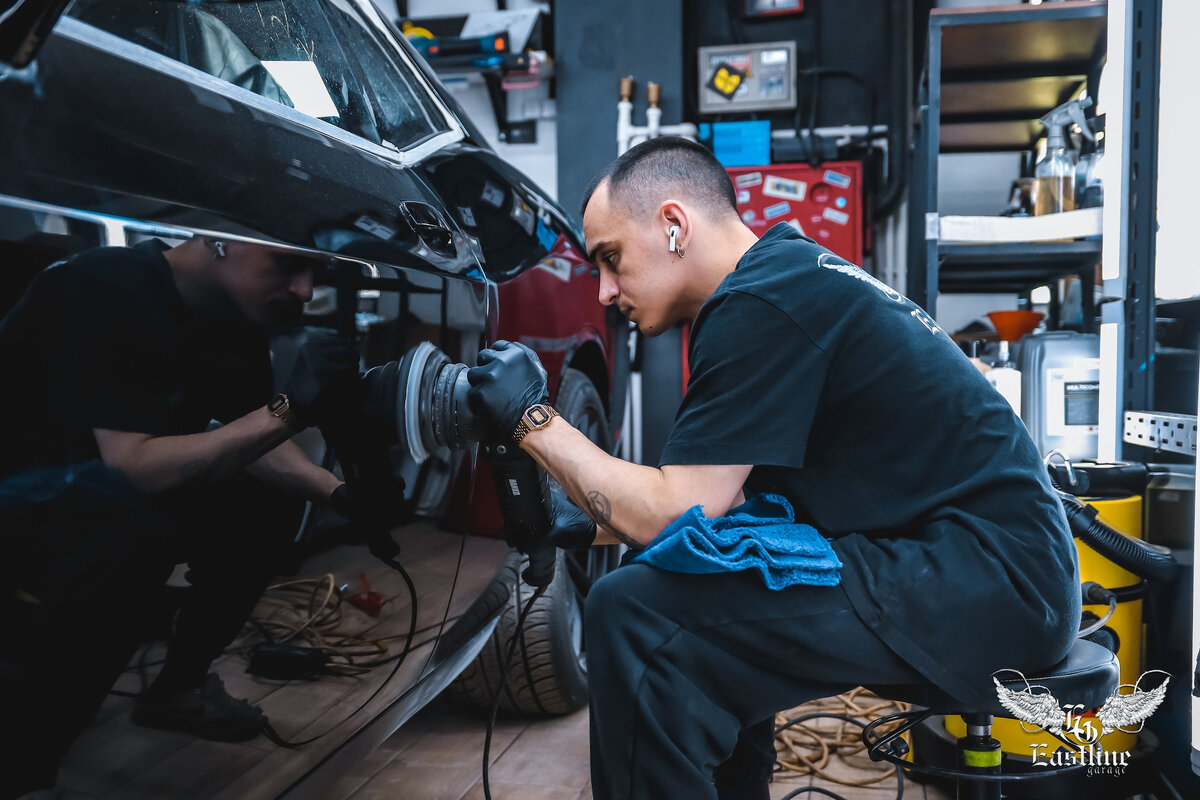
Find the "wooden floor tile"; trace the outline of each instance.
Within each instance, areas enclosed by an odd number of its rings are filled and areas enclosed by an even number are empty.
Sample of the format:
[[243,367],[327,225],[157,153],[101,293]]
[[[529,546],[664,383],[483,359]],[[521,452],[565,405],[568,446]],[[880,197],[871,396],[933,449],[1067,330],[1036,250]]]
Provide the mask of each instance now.
[[400,798],[419,798],[423,800],[460,800],[481,779],[478,766],[447,767],[443,766],[393,764],[384,769],[350,796],[350,800],[396,800]]
[[584,711],[565,717],[539,721],[530,724],[496,762],[491,774],[495,781],[530,786],[552,786],[572,789],[577,793],[587,781],[589,773],[588,714]]
[[[554,785],[550,786],[532,785],[526,782],[512,784],[493,781],[490,785],[493,800],[578,800],[581,790],[575,787]],[[476,785],[463,796],[461,800],[484,800],[485,796],[482,785]],[[587,796],[590,800],[590,789]]]
[[147,798],[190,797],[210,797],[263,760],[265,754],[259,749],[242,744],[195,740],[169,757],[158,762],[128,783],[111,793],[104,795],[104,800],[143,800]]
[[347,800],[364,785],[369,781],[369,777],[358,775],[347,775],[335,781],[327,786],[325,792],[325,800]]

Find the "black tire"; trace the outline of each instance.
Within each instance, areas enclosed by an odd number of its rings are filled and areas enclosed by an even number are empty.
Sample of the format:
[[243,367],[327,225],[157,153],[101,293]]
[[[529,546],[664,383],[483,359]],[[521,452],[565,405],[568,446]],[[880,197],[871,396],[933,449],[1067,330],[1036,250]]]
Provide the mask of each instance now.
[[[583,602],[592,583],[618,566],[620,556],[618,546],[605,546],[575,552],[557,551],[555,579],[530,611],[504,685],[499,707],[504,712],[540,715],[563,715],[580,709],[588,703],[586,656],[584,651]],[[504,568],[510,580],[510,597],[492,637],[476,660],[448,688],[451,697],[468,705],[489,711],[500,684],[500,667],[516,629],[518,614],[534,591],[519,579],[526,559],[513,552]],[[606,412],[597,390],[584,373],[566,368],[554,406],[562,416],[605,450],[611,450],[612,444]]]

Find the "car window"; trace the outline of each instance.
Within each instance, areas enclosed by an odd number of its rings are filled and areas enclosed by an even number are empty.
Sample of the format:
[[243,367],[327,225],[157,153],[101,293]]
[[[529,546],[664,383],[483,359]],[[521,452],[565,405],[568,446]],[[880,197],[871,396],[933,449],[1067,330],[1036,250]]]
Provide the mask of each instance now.
[[377,144],[404,149],[448,128],[445,120],[423,87],[349,0],[274,0],[257,2],[174,0],[76,0],[68,11],[71,16],[264,97],[330,123]]

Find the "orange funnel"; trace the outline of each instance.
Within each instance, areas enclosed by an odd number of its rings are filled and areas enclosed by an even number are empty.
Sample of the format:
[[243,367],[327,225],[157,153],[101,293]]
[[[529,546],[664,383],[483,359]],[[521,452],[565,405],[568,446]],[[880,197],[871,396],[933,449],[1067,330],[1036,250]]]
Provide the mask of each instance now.
[[988,316],[1001,339],[1011,342],[1015,342],[1025,335],[1033,331],[1044,317],[1044,313],[1038,312],[1021,310],[989,311]]

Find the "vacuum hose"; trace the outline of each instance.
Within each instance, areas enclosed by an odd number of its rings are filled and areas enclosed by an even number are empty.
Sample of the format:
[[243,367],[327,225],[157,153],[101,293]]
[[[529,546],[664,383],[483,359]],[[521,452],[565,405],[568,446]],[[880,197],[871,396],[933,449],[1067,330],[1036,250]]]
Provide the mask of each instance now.
[[1176,560],[1169,552],[1164,552],[1145,542],[1126,535],[1110,527],[1098,519],[1098,512],[1091,506],[1083,503],[1073,496],[1060,491],[1060,497],[1073,535],[1092,547],[1096,552],[1125,569],[1143,578],[1168,581],[1174,577],[1178,567]]
[[1080,638],[1090,641],[1104,647],[1114,654],[1118,653],[1120,648],[1120,640],[1118,635],[1110,628],[1106,626]]

